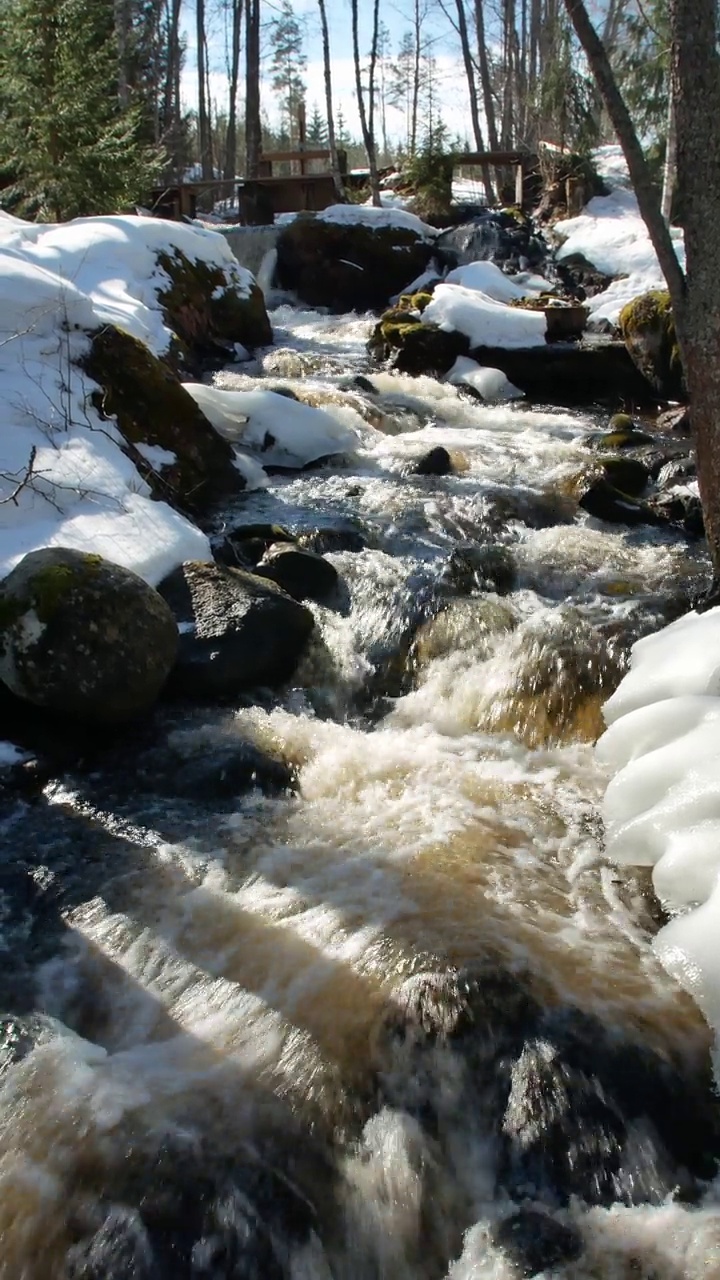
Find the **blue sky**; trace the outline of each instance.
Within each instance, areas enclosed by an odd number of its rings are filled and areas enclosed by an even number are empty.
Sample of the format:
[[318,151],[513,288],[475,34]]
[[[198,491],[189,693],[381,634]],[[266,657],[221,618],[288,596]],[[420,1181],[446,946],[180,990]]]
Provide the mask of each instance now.
[[[425,23],[424,32],[436,59],[435,91],[440,111],[452,134],[470,135],[467,89],[456,36],[438,8]],[[326,0],[333,69],[333,95],[336,108],[340,105],[349,131],[358,136],[360,132],[354,89],[350,0]],[[320,28],[317,0],[295,0],[293,7],[305,33],[308,64],[306,75],[308,112],[316,102],[322,111],[324,107],[324,88]],[[226,95],[225,55],[221,16],[209,18],[209,38],[211,69],[211,93],[221,109]],[[404,32],[410,29],[412,18],[412,0],[382,0],[381,19],[390,31],[392,50],[396,51]],[[186,67],[183,79],[184,96],[189,106],[195,103],[195,56],[194,29],[187,25],[188,48]],[[371,36],[372,0],[360,0],[360,42],[363,49],[369,48]],[[389,108],[387,118],[389,136],[396,141],[403,138],[405,127],[404,114],[397,109]],[[272,123],[277,123],[279,113],[267,78],[262,95],[262,107]],[[276,0],[262,0],[263,23],[267,28],[280,7]]]

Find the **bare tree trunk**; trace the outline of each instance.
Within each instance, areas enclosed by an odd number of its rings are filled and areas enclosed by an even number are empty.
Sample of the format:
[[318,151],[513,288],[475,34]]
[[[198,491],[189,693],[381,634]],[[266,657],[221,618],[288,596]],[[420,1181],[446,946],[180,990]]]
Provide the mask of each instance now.
[[485,36],[484,19],[484,0],[475,0],[475,21],[478,49],[478,61],[490,149],[494,151],[499,150],[495,110]]
[[323,52],[324,81],[326,102],[326,111],[329,147],[333,182],[339,199],[345,200],[345,191],[339,161],[334,122],[334,112],[332,94],[332,84],[329,33],[326,13],[325,0],[318,0],[321,23]]
[[[677,258],[668,228],[662,218],[658,197],[629,113],[615,80],[607,54],[590,20],[583,0],[565,0],[566,9],[587,59],[624,154],[641,213],[667,283],[676,314],[683,308],[685,296],[685,278]],[[713,5],[715,0],[684,0],[690,7],[694,4]]]
[[678,183],[683,199],[688,288],[677,304],[671,287],[678,337],[682,352],[696,444],[698,474],[707,538],[717,585],[720,573],[720,305],[717,282],[720,277],[720,243],[713,217],[720,198],[720,137],[717,126],[720,109],[720,58],[718,54],[718,18],[715,0],[670,0],[669,8],[673,45],[673,69],[672,86],[676,117]]
[[417,149],[418,115],[418,108],[420,92],[421,42],[421,28],[422,24],[420,12],[420,0],[414,0],[414,52],[411,111],[410,144],[410,151],[413,156]]
[[237,168],[237,103],[240,61],[240,46],[243,0],[232,0],[232,29],[229,86],[229,98],[228,117],[223,175],[225,179],[234,179]]
[[[460,39],[463,59],[467,80],[471,119],[476,149],[480,152],[485,151],[485,146],[479,116],[475,77],[475,70],[470,49],[468,32],[464,4],[464,0],[456,0],[457,18],[457,28]],[[495,198],[489,166],[483,164],[481,172],[487,200],[489,205],[494,204]]]
[[671,220],[672,204],[675,186],[677,166],[677,136],[675,110],[672,90],[671,86],[668,97],[668,108],[666,138],[666,153],[663,171],[663,184],[661,200],[661,215],[668,226]]
[[358,0],[351,0],[353,52],[357,100],[363,141],[368,159],[373,206],[381,206],[375,144],[373,132],[373,105],[374,71],[376,61],[379,18],[379,0],[374,1],[374,17],[369,84],[369,107],[366,111],[361,72],[358,26]]
[[245,0],[246,12],[246,84],[245,107],[246,155],[246,177],[253,179],[258,177],[262,143],[262,135],[260,113],[260,0]]
[[130,95],[129,90],[129,80],[128,51],[131,21],[128,0],[114,0],[114,21],[117,45],[118,63],[118,97],[121,108],[126,108],[129,104]]
[[198,135],[201,169],[203,179],[212,178],[212,160],[209,116],[207,94],[205,15],[205,0],[196,0],[197,79],[198,103]]

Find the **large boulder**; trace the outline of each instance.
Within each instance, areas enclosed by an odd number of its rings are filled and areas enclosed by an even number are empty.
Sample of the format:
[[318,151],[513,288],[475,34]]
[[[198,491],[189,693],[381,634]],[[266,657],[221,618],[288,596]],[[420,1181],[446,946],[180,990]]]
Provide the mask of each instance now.
[[170,686],[178,693],[191,698],[223,697],[247,688],[277,685],[292,675],[314,625],[313,614],[269,580],[243,570],[210,563],[190,561],[180,566],[161,583],[158,589],[168,603],[178,624],[180,635],[177,661]]
[[100,388],[92,396],[101,415],[115,418],[125,442],[125,450],[157,497],[191,514],[196,514],[244,489],[247,482],[236,466],[233,448],[215,429],[174,372],[141,342],[123,331],[108,325],[94,334],[82,367]]
[[178,641],[177,628],[170,609],[160,595],[135,574],[98,556],[61,547],[30,552],[0,584],[0,677],[15,695],[33,704],[89,722],[110,724],[129,720],[148,710],[159,694],[174,663]]
[[239,268],[234,274],[220,265],[201,260],[191,261],[176,247],[173,253],[163,252],[158,255],[158,264],[168,279],[168,285],[158,292],[158,298],[166,324],[174,336],[170,354],[178,371],[198,376],[210,365],[224,364],[234,352],[235,343],[250,348],[272,344],[272,331],[262,291],[250,274]]
[[662,290],[652,290],[626,304],[620,313],[619,322],[621,333],[633,362],[646,380],[650,383],[658,397],[664,400],[683,400],[685,396],[682,365],[671,306],[669,292]]
[[470,346],[469,338],[457,331],[446,332],[434,324],[424,323],[421,318],[427,294],[401,295],[396,306],[385,311],[376,325],[368,342],[368,351],[378,361],[391,363],[397,371],[413,375],[428,374],[442,377],[448,373],[459,356],[466,355]]
[[282,230],[277,243],[277,277],[281,287],[293,290],[302,301],[312,306],[324,306],[337,313],[382,309],[390,299],[425,271],[434,252],[433,241],[411,226],[371,225],[364,221],[336,222],[312,215],[301,215]]

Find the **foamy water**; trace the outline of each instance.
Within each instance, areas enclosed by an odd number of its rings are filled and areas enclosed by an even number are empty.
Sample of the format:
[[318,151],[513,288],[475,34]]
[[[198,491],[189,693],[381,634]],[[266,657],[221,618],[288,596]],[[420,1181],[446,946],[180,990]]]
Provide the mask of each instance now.
[[[550,1019],[565,1005],[583,1013],[602,1034],[658,1055],[691,1084],[708,1058],[710,1035],[696,1007],[662,970],[650,946],[658,921],[646,878],[606,863],[597,808],[608,779],[591,748],[601,728],[601,706],[624,671],[628,639],[659,624],[705,567],[683,541],[655,530],[618,530],[575,513],[571,485],[590,459],[581,438],[598,423],[563,411],[481,406],[433,380],[371,373],[376,395],[337,385],[363,368],[369,319],[323,317],[284,305],[273,315],[278,346],[261,369],[217,375],[217,385],[284,384],[362,431],[358,455],[317,471],[274,477],[268,492],[249,495],[227,520],[332,526],[352,518],[365,533],[366,550],[329,553],[346,583],[345,609],[315,608],[318,632],[293,681],[273,705],[245,706],[175,728],[174,747],[190,760],[235,740],[250,741],[298,770],[295,795],[248,797],[217,809],[192,804],[173,816],[121,790],[115,804],[92,778],[47,793],[45,815],[21,815],[8,834],[38,840],[38,877],[60,877],[51,841],[92,833],[86,883],[63,907],[65,938],[38,966],[34,987],[47,1020],[36,1048],[4,1072],[0,1097],[0,1276],[38,1280],[75,1276],[290,1276],[300,1280],[512,1280],[521,1274],[656,1280],[720,1275],[720,1213],[711,1182],[692,1206],[676,1199],[645,1122],[634,1124],[614,1168],[612,1190],[590,1203],[551,1195],[539,1182],[502,1182],[494,1110],[495,1031],[466,1057],[441,1039],[417,1059],[414,1043],[388,1035],[396,1010],[412,1006],[413,983],[441,983],[456,970],[484,974],[489,990],[502,974]],[[134,1217],[143,1178],[157,1191],[187,1168],[210,1182],[222,1161],[265,1170],[315,1211],[311,1230],[271,1220],[274,1262],[230,1253],[226,1225],[258,1202],[257,1179],[221,1195],[189,1270],[172,1261],[154,1272]],[[578,1248],[539,1272],[524,1271],[497,1233],[518,1206],[537,1205],[560,1230],[572,1231]],[[515,566],[515,587],[503,599],[469,581],[459,590],[449,561],[459,543],[503,546]],[[411,475],[412,464],[435,443],[450,450],[456,472],[439,480]],[[510,1096],[521,1087],[522,1055],[512,1070]],[[122,1219],[125,1254],[108,1243]],[[94,1256],[81,1243],[105,1231]],[[175,1217],[191,1210],[170,1198]]]

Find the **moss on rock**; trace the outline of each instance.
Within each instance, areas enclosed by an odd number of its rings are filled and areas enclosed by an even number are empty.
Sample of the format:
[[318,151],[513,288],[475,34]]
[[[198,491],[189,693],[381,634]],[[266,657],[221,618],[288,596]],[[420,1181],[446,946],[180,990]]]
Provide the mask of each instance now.
[[685,398],[682,366],[669,293],[664,290],[652,290],[632,300],[622,309],[619,319],[619,327],[629,353],[634,363],[662,400],[681,400]]
[[132,718],[148,709],[156,699],[174,663],[178,639],[177,628],[169,608],[156,591],[135,574],[100,557],[72,549],[54,547],[28,553],[0,584],[0,677],[15,696],[53,712],[69,713],[83,721],[111,724]]
[[419,319],[410,317],[408,309],[399,305],[383,314],[368,342],[369,353],[380,362],[390,360],[398,371],[415,375],[428,373],[442,376],[448,372],[459,355],[467,354],[470,345],[467,336],[456,331],[445,332],[434,325],[424,323]]
[[[174,373],[139,340],[111,326],[105,326],[92,336],[90,351],[83,359],[82,367],[99,386],[92,399],[103,416],[115,418],[125,442],[125,451],[147,481],[156,496],[191,514],[202,512],[216,502],[244,489],[245,480],[235,466],[233,450],[210,423]],[[158,469],[154,468],[137,448],[138,443],[158,446],[175,454],[175,461]]]
[[217,363],[219,357],[227,360],[227,348],[236,343],[252,348],[272,343],[272,331],[261,289],[254,281],[248,294],[239,281],[233,281],[222,267],[201,260],[193,262],[177,249],[171,254],[163,252],[158,255],[158,264],[171,282],[157,294],[165,321],[176,339],[169,356],[179,370],[201,373],[209,363]]
[[277,244],[277,276],[282,287],[294,290],[302,301],[312,306],[325,306],[335,312],[380,310],[411,281],[426,270],[433,252],[433,244],[413,229],[393,226],[370,227],[361,223],[335,223],[317,218],[313,215],[305,215],[297,218],[281,231]]

